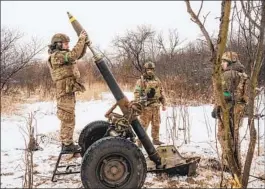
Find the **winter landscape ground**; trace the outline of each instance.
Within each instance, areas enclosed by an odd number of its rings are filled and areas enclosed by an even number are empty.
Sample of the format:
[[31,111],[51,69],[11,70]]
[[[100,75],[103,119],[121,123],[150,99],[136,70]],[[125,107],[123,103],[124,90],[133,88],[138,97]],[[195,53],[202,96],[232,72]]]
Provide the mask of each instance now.
[[[25,144],[22,129],[26,127],[28,113],[33,113],[35,118],[34,124],[37,126],[37,131],[39,144],[42,150],[34,152],[34,186],[37,188],[82,188],[82,185],[79,174],[62,176],[58,177],[58,182],[51,182],[51,177],[60,149],[60,144],[58,139],[59,125],[59,121],[56,116],[56,102],[52,101],[40,102],[30,101],[19,106],[19,110],[16,114],[8,115],[1,113],[1,188],[21,188],[24,174],[24,152]],[[211,188],[218,187],[222,173],[211,168],[209,159],[217,159],[220,152],[219,144],[216,144],[216,122],[211,116],[212,104],[198,106],[187,106],[167,107],[166,111],[162,112],[161,119],[162,117],[160,136],[162,141],[166,142],[166,144],[174,144],[182,155],[186,157],[191,156],[200,156],[201,160],[197,170],[197,175],[192,177],[180,176],[169,177],[165,174],[148,174],[143,188],[171,188],[184,187],[186,188],[203,187]],[[103,92],[100,100],[81,101],[77,101],[76,110],[76,119],[75,140],[77,140],[80,132],[84,126],[92,121],[99,120],[106,120],[104,115],[115,101],[111,93]],[[265,157],[264,145],[265,143],[264,118],[259,120],[255,120],[257,129],[259,125],[259,150],[256,144],[256,148],[251,169],[251,175],[259,177],[264,177]],[[245,118],[244,123],[240,131],[242,142],[242,160],[246,156],[249,139],[249,134]],[[189,125],[190,129],[190,136],[186,135],[187,143],[185,143],[183,130],[178,130],[177,135],[172,137],[171,131],[173,126],[172,117],[173,109],[176,114],[176,123],[180,128]],[[265,181],[250,176],[248,187],[265,188]],[[124,94],[131,100],[133,96],[131,91]],[[81,158],[77,158],[70,161],[81,162]],[[259,109],[264,111],[264,102]],[[228,178],[229,173],[224,173],[224,178]],[[147,131],[150,136],[150,128]],[[68,160],[64,159],[65,164]],[[187,113],[183,114],[184,110]],[[144,155],[146,154],[143,148]]]

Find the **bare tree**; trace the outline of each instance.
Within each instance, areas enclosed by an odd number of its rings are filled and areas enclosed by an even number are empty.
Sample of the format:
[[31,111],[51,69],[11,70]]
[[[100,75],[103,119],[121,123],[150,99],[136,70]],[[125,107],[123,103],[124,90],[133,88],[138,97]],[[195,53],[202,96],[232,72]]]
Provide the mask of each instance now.
[[[212,54],[211,61],[214,65],[213,70],[213,76],[212,76],[215,95],[215,99],[221,107],[222,111],[222,122],[226,143],[221,145],[223,150],[223,152],[228,159],[229,167],[231,167],[232,174],[234,179],[235,185],[241,186],[241,170],[239,166],[237,166],[238,164],[236,156],[238,155],[233,153],[233,147],[231,139],[231,131],[229,128],[229,108],[227,103],[226,103],[222,94],[223,89],[222,88],[220,73],[221,73],[221,57],[225,49],[226,45],[229,25],[229,20],[231,8],[231,1],[227,1],[223,0],[221,5],[221,13],[219,31],[217,43],[217,47],[214,47],[213,43],[208,33],[203,24],[205,21],[202,23],[199,18],[199,14],[202,7],[202,5],[200,9],[198,14],[196,15],[192,9],[188,0],[185,0],[187,7],[188,12],[191,16],[193,21],[199,26],[207,41],[208,46]],[[233,144],[236,145],[238,144]]]
[[160,73],[161,71],[161,76],[168,80],[171,75],[170,72],[174,71],[173,72],[176,70],[174,68],[177,62],[174,60],[175,56],[177,53],[177,47],[184,41],[180,42],[179,35],[177,29],[169,29],[168,32],[168,36],[166,40],[163,36],[163,34],[161,31],[156,37],[156,45],[158,50],[157,53],[157,66]]
[[26,124],[25,128],[22,127],[20,128],[24,139],[25,145],[24,161],[25,167],[23,184],[23,188],[33,188],[34,181],[33,177],[34,173],[34,159],[33,154],[34,156],[34,151],[38,150],[39,148],[36,138],[37,134],[36,131],[33,130],[38,128],[37,127],[35,115],[36,112],[33,113],[31,112],[25,120],[26,120]]
[[113,42],[114,46],[115,47],[116,47],[119,53],[119,57],[121,57],[123,62],[126,58],[128,62],[130,62],[141,74],[143,71],[143,65],[146,60],[150,58],[148,53],[146,52],[147,50],[147,45],[150,39],[155,35],[155,31],[154,31],[148,26],[143,25],[137,27],[137,31],[127,31],[126,35],[123,37],[116,37]]
[[23,37],[22,33],[16,30],[11,30],[7,28],[1,28],[1,50],[0,54],[1,66],[1,90],[3,89],[6,84],[10,81],[15,74],[25,67],[28,63],[32,61],[37,54],[41,52],[44,48],[37,39],[32,38],[30,42],[20,45],[19,40]]
[[[261,1],[252,2],[248,1],[245,1],[245,5],[243,0],[240,0],[243,12],[244,12],[244,14],[248,19],[251,23],[252,24],[259,30],[263,29],[259,23],[261,22],[260,12],[262,8]],[[255,14],[252,14],[253,13]]]
[[[256,132],[253,119],[254,109],[255,90],[257,85],[257,81],[260,71],[264,57],[264,39],[265,17],[265,2],[261,1],[254,6],[253,2],[248,1],[245,8],[243,1],[241,1],[242,8],[245,15],[245,18],[243,18],[237,14],[239,21],[241,30],[240,30],[245,37],[249,55],[253,54],[249,60],[251,70],[249,102],[248,113],[249,117],[248,124],[250,128],[250,141],[247,155],[244,167],[243,176],[241,173],[241,169],[238,165],[238,163],[232,152],[232,145],[230,140],[227,140],[227,142],[224,147],[227,149],[228,162],[232,172],[234,180],[236,186],[245,188],[247,187],[250,169],[255,147],[256,141]],[[208,43],[209,48],[212,53],[212,59],[211,59],[214,64],[213,83],[215,90],[216,100],[220,102],[223,114],[223,123],[225,131],[225,139],[230,139],[231,133],[229,130],[229,114],[227,105],[225,102],[221,92],[222,90],[222,86],[220,82],[220,59],[225,47],[227,39],[228,28],[231,5],[231,1],[222,1],[222,9],[220,21],[221,21],[219,30],[219,34],[217,48],[215,49],[204,26],[197,15],[191,9],[189,1],[186,1],[187,8],[194,22],[198,24]],[[253,47],[252,43],[256,43],[258,45],[254,45],[255,49],[250,49]],[[246,22],[246,17],[250,21]],[[251,10],[253,10],[253,14],[252,15]],[[254,38],[250,37],[253,36]]]
[[[254,14],[254,18],[252,17],[253,13],[252,15],[248,10],[248,13],[246,12],[242,1],[241,1],[245,16],[249,19],[251,23],[255,25],[255,27],[257,27],[259,31],[259,35],[257,44],[257,48],[255,53],[253,65],[251,72],[250,82],[249,93],[248,119],[248,125],[250,129],[250,141],[249,145],[243,173],[242,183],[242,187],[246,188],[248,183],[250,170],[251,165],[255,148],[257,136],[255,127],[254,122],[254,106],[255,102],[256,90],[258,78],[264,58],[264,50],[265,50],[264,46],[265,24],[265,2],[260,0],[261,6],[256,12],[254,8],[253,11],[258,14]],[[257,24],[257,19],[258,21],[260,17],[260,24]],[[254,31],[252,32],[255,32],[255,28]]]
[[181,44],[179,37],[179,35],[177,31],[177,29],[169,29],[169,34],[168,38],[169,42],[169,47],[166,46],[165,41],[162,35],[162,33],[160,33],[157,37],[157,43],[159,47],[160,48],[161,48],[163,53],[166,54],[168,54],[170,58],[172,58],[176,50],[177,46]]

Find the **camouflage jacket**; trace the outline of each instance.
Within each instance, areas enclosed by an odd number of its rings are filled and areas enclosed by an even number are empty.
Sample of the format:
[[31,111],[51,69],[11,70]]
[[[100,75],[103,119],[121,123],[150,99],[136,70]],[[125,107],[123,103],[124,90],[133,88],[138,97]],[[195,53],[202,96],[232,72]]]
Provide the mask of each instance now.
[[147,79],[146,77],[142,76],[141,77],[141,78],[137,80],[134,92],[134,97],[136,101],[140,101],[141,96],[142,97],[146,98],[147,102],[147,106],[152,104],[153,105],[159,105],[160,103],[165,106],[166,104],[166,100],[163,87],[161,82],[157,76],[155,76],[151,79]]
[[60,51],[58,50],[50,54],[48,61],[48,66],[50,70],[51,76],[56,85],[56,94],[57,98],[58,98],[66,94],[67,94],[79,91],[83,92],[85,89],[83,85],[77,82],[77,80],[80,76],[76,63],[76,60],[80,58],[85,54],[86,48],[85,41],[86,43],[86,38],[84,37],[80,37],[77,43],[71,51]]
[[248,100],[246,92],[248,84],[248,77],[246,73],[245,72],[245,68],[239,61],[228,66],[221,76],[222,78],[222,84],[223,86],[225,99],[228,101],[235,100],[235,102],[247,102]]

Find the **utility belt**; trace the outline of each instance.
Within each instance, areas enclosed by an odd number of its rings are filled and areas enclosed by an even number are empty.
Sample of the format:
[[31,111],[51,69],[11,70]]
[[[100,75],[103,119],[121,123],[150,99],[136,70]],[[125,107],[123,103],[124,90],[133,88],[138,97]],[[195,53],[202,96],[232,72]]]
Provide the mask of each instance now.
[[77,92],[84,92],[86,90],[84,86],[80,83],[76,81],[75,77],[71,76],[72,77],[66,77],[68,78],[61,79],[57,81],[56,82],[57,97],[60,97],[66,94],[69,94]]

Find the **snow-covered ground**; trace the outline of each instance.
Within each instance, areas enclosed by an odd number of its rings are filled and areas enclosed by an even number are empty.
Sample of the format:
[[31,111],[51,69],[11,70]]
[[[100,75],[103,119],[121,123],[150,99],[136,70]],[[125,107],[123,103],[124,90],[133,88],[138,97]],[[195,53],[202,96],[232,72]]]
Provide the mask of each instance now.
[[[39,136],[40,146],[44,149],[39,151],[34,152],[34,183],[35,187],[46,188],[81,188],[82,186],[79,174],[60,176],[58,182],[51,182],[52,173],[58,156],[60,151],[60,144],[58,139],[59,127],[59,121],[56,115],[56,102],[51,101],[49,102],[40,102],[25,104],[21,105],[20,111],[15,115],[10,116],[1,114],[1,188],[21,188],[24,172],[24,152],[25,144],[21,128],[26,128],[28,114],[33,112],[35,119],[34,124],[37,125],[37,132]],[[161,126],[160,139],[168,144],[174,144],[182,155],[186,157],[191,156],[201,156],[201,160],[197,171],[197,175],[192,177],[180,176],[168,177],[165,173],[160,175],[148,173],[144,186],[148,188],[205,187],[211,188],[218,187],[221,172],[207,168],[207,160],[210,158],[218,158],[218,153],[220,153],[219,144],[216,146],[216,122],[211,116],[212,105],[208,105],[183,107],[185,106],[180,106],[173,108],[168,106],[166,111],[161,111]],[[99,120],[107,120],[104,116],[105,112],[116,102],[110,92],[104,92],[102,96],[101,100],[81,101],[77,101],[76,110],[76,119],[75,140],[77,140],[80,132],[84,126],[92,121]],[[258,156],[258,148],[256,147],[251,169],[251,174],[259,177],[264,175],[265,160],[264,143],[265,138],[264,127],[264,118],[259,120],[259,133],[260,147]],[[242,139],[242,159],[246,156],[249,139],[249,135],[245,118],[243,126],[240,131]],[[265,188],[265,182],[251,177],[248,187]],[[173,111],[176,116],[176,124],[179,128],[174,135],[171,131],[173,126],[172,118]],[[132,92],[124,92],[130,101],[133,97]],[[81,162],[81,158],[68,160],[64,158],[64,162],[70,161]],[[184,131],[180,128],[189,127],[189,131],[184,137]],[[149,136],[151,131],[149,126],[147,132]],[[258,122],[256,119],[256,128],[258,128]],[[260,107],[261,111],[265,107]],[[230,174],[225,173],[225,177]]]

